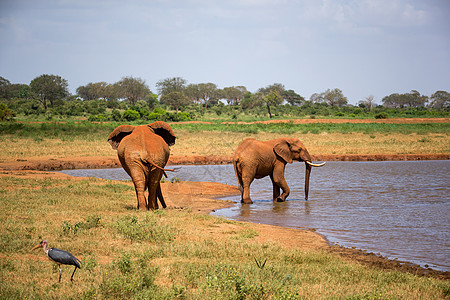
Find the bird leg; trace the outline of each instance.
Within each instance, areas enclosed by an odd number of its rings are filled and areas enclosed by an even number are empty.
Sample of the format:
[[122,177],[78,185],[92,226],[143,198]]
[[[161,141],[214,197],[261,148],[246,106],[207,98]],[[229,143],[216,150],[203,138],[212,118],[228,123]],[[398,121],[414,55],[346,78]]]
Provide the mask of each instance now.
[[58,265],[59,269],[59,284],[61,281],[61,265]]
[[76,266],[72,274],[71,278],[71,282],[73,282],[73,277],[77,269],[77,268]]

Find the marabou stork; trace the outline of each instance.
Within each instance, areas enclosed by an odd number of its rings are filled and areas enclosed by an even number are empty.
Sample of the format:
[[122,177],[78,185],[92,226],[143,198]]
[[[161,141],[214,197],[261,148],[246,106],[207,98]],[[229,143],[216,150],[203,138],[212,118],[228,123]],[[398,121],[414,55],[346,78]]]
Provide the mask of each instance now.
[[61,280],[61,266],[62,264],[67,265],[71,265],[75,266],[75,268],[73,272],[71,278],[72,283],[73,281],[73,277],[77,268],[81,268],[80,262],[77,258],[67,251],[55,248],[51,248],[47,249],[48,243],[45,239],[38,244],[31,250],[34,250],[40,247],[42,247],[47,256],[57,264],[58,264],[59,270],[59,283]]

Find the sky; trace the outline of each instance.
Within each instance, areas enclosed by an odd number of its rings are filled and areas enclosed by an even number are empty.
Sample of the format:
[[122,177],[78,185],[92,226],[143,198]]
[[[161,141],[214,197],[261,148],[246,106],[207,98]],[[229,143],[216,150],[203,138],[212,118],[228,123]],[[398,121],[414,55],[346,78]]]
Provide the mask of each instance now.
[[155,85],[160,80],[171,77],[182,77],[189,83],[214,83],[220,88],[232,86],[245,86],[251,92],[278,82],[308,99],[313,94],[336,88],[341,89],[351,105],[374,95],[376,103],[381,104],[382,98],[393,93],[407,93],[414,89],[428,96],[439,90],[450,91],[450,0],[190,0],[0,0],[0,75],[13,83],[29,84],[31,80],[43,74],[59,75],[68,81],[70,92],[74,94],[77,88],[92,82],[116,82],[128,75],[143,79],[153,92],[157,92]]

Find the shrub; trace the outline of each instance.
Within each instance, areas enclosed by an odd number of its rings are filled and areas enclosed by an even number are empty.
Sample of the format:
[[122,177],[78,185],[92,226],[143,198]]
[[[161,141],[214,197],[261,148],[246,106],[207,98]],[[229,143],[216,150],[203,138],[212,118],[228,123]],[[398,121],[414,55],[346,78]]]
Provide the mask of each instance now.
[[388,114],[384,112],[380,112],[382,113],[379,113],[375,115],[375,119],[386,119],[388,118]]
[[88,121],[93,122],[104,122],[108,120],[108,117],[104,114],[99,114],[97,115],[93,115],[89,116]]
[[134,121],[140,118],[140,115],[138,111],[132,110],[126,110],[123,115],[123,118],[128,121]]
[[118,110],[114,109],[111,114],[111,119],[112,121],[116,121],[118,122],[122,120],[122,116],[120,112]]
[[0,121],[8,121],[13,119],[15,115],[15,112],[9,109],[8,108],[6,104],[0,103]]

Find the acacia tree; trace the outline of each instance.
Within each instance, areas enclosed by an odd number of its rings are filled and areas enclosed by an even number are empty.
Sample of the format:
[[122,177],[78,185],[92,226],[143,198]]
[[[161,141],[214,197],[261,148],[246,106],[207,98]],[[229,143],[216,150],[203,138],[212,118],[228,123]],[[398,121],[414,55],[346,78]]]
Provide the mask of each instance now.
[[4,98],[6,99],[10,98],[9,94],[10,94],[9,92],[11,84],[10,81],[5,78],[0,76],[0,98]]
[[433,108],[438,109],[442,109],[446,108],[446,109],[450,108],[450,93],[449,93],[445,91],[437,91],[431,95],[430,100],[431,100],[430,107]]
[[159,81],[156,83],[156,87],[159,95],[162,96],[166,95],[172,92],[178,92],[183,93],[186,86],[187,81],[181,77],[170,77],[172,78],[167,78]]
[[199,103],[202,109],[206,110],[208,105],[218,101],[221,95],[221,91],[218,89],[216,84],[212,83],[202,83],[198,84],[191,84],[186,87],[185,92],[188,97],[194,102]]
[[304,104],[305,100],[304,97],[303,97],[298,94],[293,90],[285,90],[287,91],[283,91],[282,95],[284,99],[288,103],[293,106],[299,106],[303,104]]
[[260,88],[257,93],[261,95],[261,98],[263,102],[266,106],[269,114],[269,117],[272,118],[272,116],[270,108],[272,106],[276,106],[280,104],[284,101],[282,94],[283,94],[285,90],[283,85],[279,83],[275,83],[264,88]]
[[416,107],[424,107],[426,102],[428,101],[428,97],[420,94],[418,91],[413,90],[409,93],[401,94],[395,93],[385,97],[382,100],[384,106],[389,107],[395,108]]
[[45,110],[47,109],[48,101],[53,109],[56,100],[61,99],[69,95],[68,88],[68,81],[57,75],[52,75],[44,74],[32,80],[30,84],[31,92],[35,94],[37,98],[42,104]]
[[128,100],[129,104],[135,106],[137,101],[144,99],[147,94],[151,93],[150,89],[146,84],[144,80],[140,78],[135,78],[130,76],[128,77],[124,77],[119,81],[115,85],[116,90],[120,98],[124,98]]
[[165,94],[160,98],[161,102],[161,103],[166,104],[175,108],[178,113],[180,107],[188,105],[190,101],[189,99],[184,93],[175,91],[167,94]]
[[223,96],[227,101],[228,105],[239,105],[240,102],[243,98],[247,90],[245,86],[233,86],[231,87],[225,87],[223,90]]
[[344,96],[342,90],[336,88],[332,90],[328,89],[329,90],[325,91],[323,97],[325,102],[329,104],[331,107],[336,106],[340,107],[346,105],[348,102],[347,98]]

